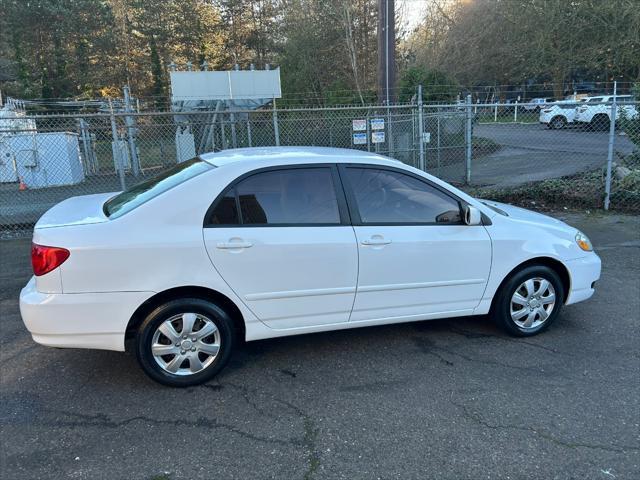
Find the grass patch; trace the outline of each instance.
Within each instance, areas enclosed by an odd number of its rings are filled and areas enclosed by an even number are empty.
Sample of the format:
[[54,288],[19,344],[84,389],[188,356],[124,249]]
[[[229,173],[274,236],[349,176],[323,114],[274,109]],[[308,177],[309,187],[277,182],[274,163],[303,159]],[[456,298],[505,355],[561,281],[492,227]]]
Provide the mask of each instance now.
[[[600,209],[604,208],[605,182],[605,173],[599,169],[565,177],[534,182],[511,188],[494,188],[490,187],[466,188],[467,193],[479,198],[485,198],[537,210],[548,211],[567,209]],[[616,211],[627,213],[640,213],[640,174],[636,176],[635,172],[620,181],[613,177],[610,200],[610,209]]]

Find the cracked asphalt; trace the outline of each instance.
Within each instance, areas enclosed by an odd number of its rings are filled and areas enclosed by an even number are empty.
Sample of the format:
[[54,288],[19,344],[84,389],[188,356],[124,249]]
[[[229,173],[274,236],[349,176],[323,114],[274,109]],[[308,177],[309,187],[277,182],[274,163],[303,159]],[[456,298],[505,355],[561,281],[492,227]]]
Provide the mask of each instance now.
[[145,378],[132,356],[116,352],[51,349],[34,344],[20,320],[17,297],[30,275],[28,239],[0,241],[0,416],[1,420],[0,473],[3,479],[141,479],[145,480],[282,478],[293,479],[425,478],[443,479],[638,479],[640,474],[640,217],[609,215],[557,214],[589,234],[603,260],[603,275],[592,300],[566,308],[556,324],[541,336],[525,339],[506,337],[485,317],[431,321],[252,342],[241,347],[225,371],[208,385],[180,390],[162,387]]

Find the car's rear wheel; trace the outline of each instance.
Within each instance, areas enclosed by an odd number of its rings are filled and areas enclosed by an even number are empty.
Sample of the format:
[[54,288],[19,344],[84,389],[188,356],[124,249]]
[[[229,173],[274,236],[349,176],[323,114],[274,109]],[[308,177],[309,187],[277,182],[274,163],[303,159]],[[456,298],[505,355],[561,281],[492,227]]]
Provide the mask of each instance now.
[[553,129],[561,129],[565,127],[566,125],[566,120],[564,117],[560,116],[555,116],[557,117],[553,117],[549,124],[550,128]]
[[169,386],[184,387],[203,383],[214,377],[227,363],[235,342],[233,322],[226,312],[214,304],[201,299],[186,298],[173,300],[157,307],[148,315],[138,329],[136,340],[136,352],[139,363],[147,375],[158,382]]
[[564,293],[562,283],[557,273],[551,268],[542,265],[527,267],[513,274],[502,286],[501,290],[497,294],[492,311],[492,317],[509,333],[516,336],[529,336],[537,334],[547,328],[558,316],[564,301]]

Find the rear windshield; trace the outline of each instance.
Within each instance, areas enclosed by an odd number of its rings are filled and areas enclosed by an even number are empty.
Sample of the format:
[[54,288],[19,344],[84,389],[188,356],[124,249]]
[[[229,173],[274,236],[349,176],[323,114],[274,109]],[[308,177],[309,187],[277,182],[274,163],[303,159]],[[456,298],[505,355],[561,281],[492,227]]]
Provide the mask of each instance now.
[[106,216],[112,218],[116,218],[121,216],[172,188],[204,172],[215,168],[215,166],[196,158],[180,163],[166,171],[151,179],[136,185],[116,195],[105,202],[103,209]]

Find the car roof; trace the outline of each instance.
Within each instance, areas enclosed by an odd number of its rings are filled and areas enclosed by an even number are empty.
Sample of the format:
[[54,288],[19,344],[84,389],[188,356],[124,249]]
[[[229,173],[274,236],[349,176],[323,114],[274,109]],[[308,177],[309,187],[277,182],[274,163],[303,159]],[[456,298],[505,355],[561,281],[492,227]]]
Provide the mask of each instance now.
[[633,95],[627,94],[619,94],[615,95],[611,94],[601,94],[597,95],[592,95],[584,98],[587,100],[595,98],[614,98],[612,97],[621,98],[628,98],[632,96]]
[[397,165],[399,161],[377,154],[365,151],[343,148],[295,146],[285,147],[257,147],[230,149],[200,155],[201,159],[217,167],[235,163],[251,161],[253,167],[257,163],[266,167],[271,165],[284,164],[309,163],[310,160],[316,163],[365,163],[385,165]]

